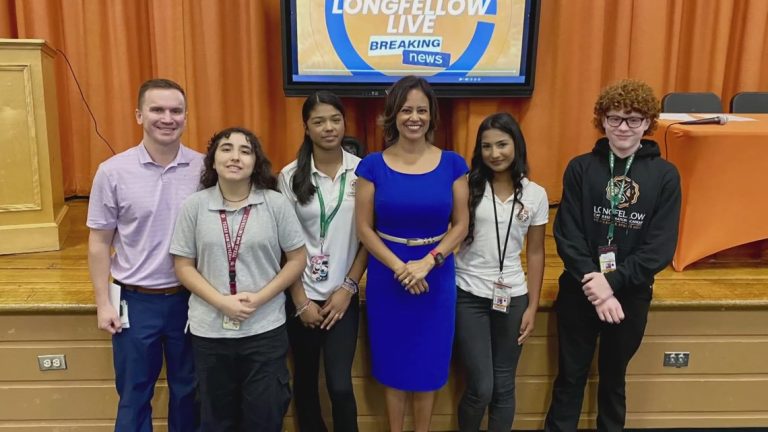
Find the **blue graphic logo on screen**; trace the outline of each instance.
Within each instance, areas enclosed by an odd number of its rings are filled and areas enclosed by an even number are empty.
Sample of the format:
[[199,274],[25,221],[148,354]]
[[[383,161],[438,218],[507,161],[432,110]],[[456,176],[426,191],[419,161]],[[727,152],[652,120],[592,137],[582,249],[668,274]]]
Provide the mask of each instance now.
[[444,67],[450,64],[450,54],[437,52],[428,51],[402,50],[403,58],[403,64],[408,65],[412,65],[434,67]]
[[[358,13],[375,9],[380,11],[386,7],[390,7],[388,26],[389,33],[412,34],[420,32],[428,34],[429,26],[433,26],[437,16],[459,10],[470,10],[477,16],[489,16],[497,14],[497,0],[402,0],[398,2],[375,0],[325,0],[325,17],[329,37],[334,49],[342,63],[353,76],[362,76],[371,81],[392,82],[399,77],[385,75],[374,68],[358,53],[350,39],[344,19],[344,11],[349,12],[350,8]],[[438,51],[442,44],[442,38],[428,38],[417,36],[393,36],[391,41],[370,41],[368,56],[383,54],[371,52],[371,47],[378,49],[386,44],[396,47],[397,53],[402,53],[402,64],[406,66],[424,66],[444,69],[428,78],[433,82],[458,82],[475,68],[490,44],[495,27],[495,23],[478,20],[471,38],[464,51],[451,63],[451,53]],[[440,39],[437,50],[433,43],[434,39]],[[434,45],[427,48],[423,43]],[[418,7],[421,13],[415,13]]]

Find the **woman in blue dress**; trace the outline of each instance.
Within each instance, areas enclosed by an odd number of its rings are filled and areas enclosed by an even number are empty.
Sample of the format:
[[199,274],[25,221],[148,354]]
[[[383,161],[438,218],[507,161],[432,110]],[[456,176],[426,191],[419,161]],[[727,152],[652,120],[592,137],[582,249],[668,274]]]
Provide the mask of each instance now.
[[412,392],[415,431],[428,431],[435,392],[447,382],[455,322],[456,280],[452,253],[466,235],[469,221],[468,206],[467,163],[458,154],[435,147],[432,143],[438,117],[437,98],[425,79],[407,75],[390,88],[385,103],[385,111],[380,121],[384,129],[385,151],[368,155],[357,168],[356,213],[358,236],[370,253],[367,277],[366,304],[373,377],[386,386],[385,397],[391,431],[402,431],[407,395]]

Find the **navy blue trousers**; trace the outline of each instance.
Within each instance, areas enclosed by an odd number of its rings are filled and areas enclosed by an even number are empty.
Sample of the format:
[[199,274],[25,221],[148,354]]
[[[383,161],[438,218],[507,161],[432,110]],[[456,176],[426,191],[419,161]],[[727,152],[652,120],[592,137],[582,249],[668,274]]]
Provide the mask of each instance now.
[[184,332],[187,320],[189,292],[185,290],[173,295],[146,294],[122,290],[121,299],[127,302],[130,325],[112,338],[114,364],[119,402],[115,430],[119,432],[152,432],[152,410],[151,403],[156,382],[165,359],[167,381],[169,389],[168,428],[169,432],[188,432],[197,430],[199,416],[196,401],[196,381],[194,371],[192,350],[189,335]]

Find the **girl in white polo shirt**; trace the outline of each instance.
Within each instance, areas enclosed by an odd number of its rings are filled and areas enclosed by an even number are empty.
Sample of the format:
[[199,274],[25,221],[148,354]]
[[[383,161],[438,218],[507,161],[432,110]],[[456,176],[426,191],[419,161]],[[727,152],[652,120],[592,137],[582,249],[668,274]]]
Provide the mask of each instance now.
[[[470,197],[470,223],[468,236],[456,258],[457,295],[456,348],[467,370],[467,386],[458,406],[459,431],[478,431],[486,409],[489,415],[488,431],[510,431],[515,411],[515,373],[523,343],[533,331],[544,268],[544,237],[548,214],[548,202],[545,189],[527,179],[528,169],[524,137],[517,121],[508,113],[497,113],[486,118],[479,126],[469,177]],[[528,279],[522,267],[520,256],[525,240]]]
[[302,112],[305,134],[297,159],[283,169],[278,178],[279,188],[293,205],[303,230],[308,252],[306,266],[301,279],[291,287],[286,311],[295,318],[289,321],[288,330],[294,361],[294,400],[299,428],[302,432],[326,430],[321,414],[318,389],[318,376],[321,353],[324,361],[326,383],[332,406],[334,430],[344,432],[357,431],[357,412],[351,377],[351,370],[357,342],[359,317],[358,284],[366,265],[367,252],[360,246],[354,226],[355,172],[360,159],[342,149],[345,126],[344,108],[338,96],[326,91],[318,91],[307,98],[303,105]]

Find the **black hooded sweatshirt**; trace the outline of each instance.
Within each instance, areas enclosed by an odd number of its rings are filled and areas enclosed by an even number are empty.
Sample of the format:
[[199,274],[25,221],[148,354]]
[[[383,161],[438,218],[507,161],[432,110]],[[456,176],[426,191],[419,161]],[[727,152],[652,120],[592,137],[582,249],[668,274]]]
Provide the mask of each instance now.
[[[625,180],[625,192],[617,206],[613,244],[618,248],[616,270],[604,275],[616,295],[650,295],[655,275],[671,262],[677,243],[681,201],[680,177],[676,167],[660,157],[659,146],[653,141],[643,139]],[[591,152],[572,159],[564,173],[562,198],[554,223],[554,233],[558,253],[564,262],[565,273],[560,280],[564,286],[581,289],[583,276],[588,273],[599,272],[598,247],[606,245],[611,211],[608,184],[611,174],[609,166],[609,146],[607,138],[600,138]],[[613,178],[620,186],[628,158],[621,159],[616,156]]]

